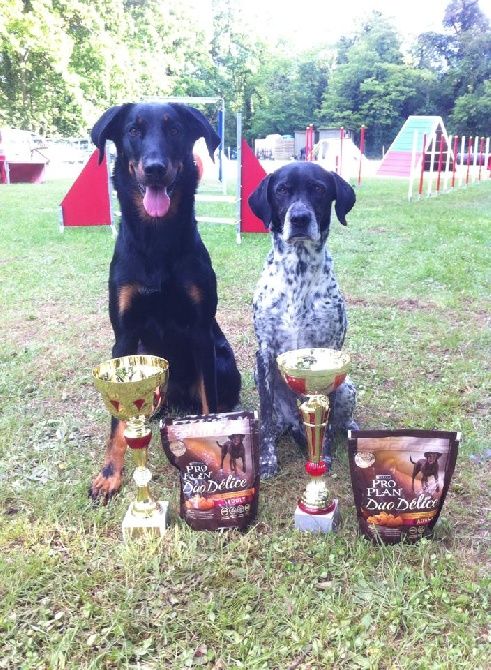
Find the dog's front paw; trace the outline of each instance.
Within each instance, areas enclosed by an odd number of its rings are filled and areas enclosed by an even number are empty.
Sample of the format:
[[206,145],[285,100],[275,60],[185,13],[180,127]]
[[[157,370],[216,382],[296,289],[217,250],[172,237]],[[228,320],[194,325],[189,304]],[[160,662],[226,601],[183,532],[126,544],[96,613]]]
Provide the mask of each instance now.
[[122,470],[116,470],[113,465],[114,464],[109,463],[104,466],[99,474],[93,480],[89,489],[89,497],[95,502],[102,502],[102,504],[107,504],[112,497],[118,492],[122,484]]

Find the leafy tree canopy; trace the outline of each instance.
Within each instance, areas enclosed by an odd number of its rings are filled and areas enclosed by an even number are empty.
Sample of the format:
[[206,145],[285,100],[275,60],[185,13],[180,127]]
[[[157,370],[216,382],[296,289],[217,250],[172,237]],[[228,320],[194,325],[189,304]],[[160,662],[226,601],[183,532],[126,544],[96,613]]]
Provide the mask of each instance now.
[[349,35],[344,35],[336,45],[322,44],[295,54],[288,42],[276,43],[256,38],[256,25],[265,17],[255,16],[249,4],[230,0],[211,0],[209,15],[198,0],[183,0],[178,4],[165,0],[0,0],[0,124],[65,135],[84,133],[107,106],[125,101],[172,95],[223,96],[227,108],[226,143],[235,143],[235,112],[242,111],[245,134],[249,139],[271,133],[290,134],[309,123],[342,125],[358,128],[363,122],[367,127],[367,150],[374,156],[392,141],[408,114],[437,114],[443,116],[451,133],[489,134],[491,123],[491,28],[477,0],[450,0],[442,17],[442,31],[421,33],[408,54],[401,51],[401,40],[391,22],[375,11]]

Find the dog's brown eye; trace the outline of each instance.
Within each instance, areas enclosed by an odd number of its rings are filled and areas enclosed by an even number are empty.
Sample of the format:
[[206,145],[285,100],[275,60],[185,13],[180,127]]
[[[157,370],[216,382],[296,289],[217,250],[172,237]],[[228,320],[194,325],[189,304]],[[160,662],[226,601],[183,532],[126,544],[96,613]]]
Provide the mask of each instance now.
[[173,136],[175,136],[179,134],[179,129],[176,127],[170,127],[169,130],[169,134]]
[[134,126],[129,129],[129,134],[133,137],[139,136],[140,134],[140,130],[138,127]]
[[278,194],[282,194],[283,195],[287,193],[288,193],[288,189],[286,185],[282,184],[279,184],[276,190]]
[[314,187],[315,192],[321,194],[325,192],[325,188],[323,185],[319,184],[315,184]]

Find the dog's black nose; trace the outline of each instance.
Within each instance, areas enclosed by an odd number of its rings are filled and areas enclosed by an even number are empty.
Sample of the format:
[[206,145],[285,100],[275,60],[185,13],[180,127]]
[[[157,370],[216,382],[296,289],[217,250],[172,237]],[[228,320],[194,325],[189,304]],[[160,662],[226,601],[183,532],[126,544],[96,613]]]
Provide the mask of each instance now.
[[146,177],[153,179],[160,179],[164,177],[167,171],[167,163],[164,161],[160,161],[152,160],[144,164],[144,170]]
[[306,226],[311,223],[312,219],[312,212],[303,205],[292,205],[290,212],[290,221],[292,225],[301,226]]

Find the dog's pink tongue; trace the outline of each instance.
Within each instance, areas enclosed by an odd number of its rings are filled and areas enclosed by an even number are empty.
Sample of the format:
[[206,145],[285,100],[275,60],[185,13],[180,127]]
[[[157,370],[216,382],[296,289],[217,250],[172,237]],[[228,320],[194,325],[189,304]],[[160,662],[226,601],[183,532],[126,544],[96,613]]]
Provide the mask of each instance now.
[[168,212],[170,205],[170,199],[166,189],[155,189],[151,187],[146,187],[145,194],[143,198],[143,205],[148,215],[152,217],[164,217]]

